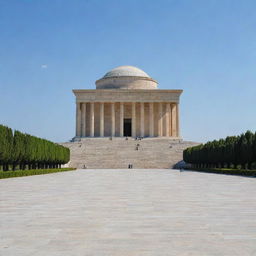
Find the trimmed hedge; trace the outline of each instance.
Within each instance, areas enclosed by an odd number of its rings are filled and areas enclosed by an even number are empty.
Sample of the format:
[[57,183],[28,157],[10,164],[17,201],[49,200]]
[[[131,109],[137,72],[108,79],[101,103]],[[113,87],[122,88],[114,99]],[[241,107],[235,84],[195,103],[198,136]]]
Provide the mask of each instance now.
[[187,170],[200,172],[213,173],[219,174],[234,175],[245,176],[252,177],[256,177],[256,170],[250,170],[240,169],[236,169],[218,168],[208,168],[210,169],[204,168],[186,168]]
[[71,171],[76,169],[73,168],[64,168],[60,169],[40,169],[22,170],[10,171],[6,172],[0,171],[0,179],[8,178],[19,177],[26,176],[37,175],[53,173],[58,172]]
[[13,171],[17,169],[25,170],[26,169],[47,169],[60,168],[61,165],[69,162],[70,156],[70,149],[63,146],[53,142],[24,133],[15,130],[14,133],[11,128],[1,125],[0,126],[0,168],[6,171],[10,171],[10,166]]
[[208,169],[215,168],[220,168],[237,169],[241,167],[240,169],[249,169],[254,170],[256,167],[256,132],[247,131],[247,132],[242,134],[238,136],[229,136],[224,139],[215,140],[196,146],[188,148],[183,151],[183,160],[188,163],[192,164],[193,168],[204,168]]

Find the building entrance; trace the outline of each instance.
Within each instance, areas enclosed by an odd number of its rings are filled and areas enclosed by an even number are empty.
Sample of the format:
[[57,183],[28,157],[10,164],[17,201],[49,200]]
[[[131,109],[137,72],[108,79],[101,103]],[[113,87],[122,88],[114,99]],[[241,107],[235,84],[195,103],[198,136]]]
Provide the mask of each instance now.
[[132,119],[124,119],[124,136],[128,136],[131,137],[132,133],[131,135],[132,131]]

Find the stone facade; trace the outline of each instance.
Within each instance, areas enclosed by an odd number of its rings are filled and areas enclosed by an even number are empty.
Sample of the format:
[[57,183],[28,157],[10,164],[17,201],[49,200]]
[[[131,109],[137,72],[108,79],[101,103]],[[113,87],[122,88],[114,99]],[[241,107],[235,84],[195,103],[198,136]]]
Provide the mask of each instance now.
[[101,79],[96,82],[97,90],[73,90],[76,97],[76,138],[89,137],[121,137],[125,136],[132,137],[162,137],[162,136],[180,139],[179,124],[179,97],[183,90],[161,90],[157,89],[157,82],[151,78],[144,72],[134,67],[126,66],[121,66],[109,72]]
[[96,88],[99,89],[125,89],[157,89],[157,82],[151,78],[143,77],[126,76],[124,77],[110,77],[101,79],[97,81],[96,82]]

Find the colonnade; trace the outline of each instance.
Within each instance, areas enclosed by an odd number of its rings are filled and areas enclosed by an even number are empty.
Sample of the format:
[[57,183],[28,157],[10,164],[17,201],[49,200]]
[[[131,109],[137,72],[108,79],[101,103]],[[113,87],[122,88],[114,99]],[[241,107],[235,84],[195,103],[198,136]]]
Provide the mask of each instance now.
[[[179,104],[170,102],[158,102],[160,103],[149,102],[148,121],[147,125],[149,125],[148,132],[149,137],[163,136],[170,137],[179,137]],[[111,124],[111,128],[110,135],[113,137],[117,136],[124,137],[124,119],[125,113],[124,104],[131,104],[131,123],[132,137],[145,137],[145,106],[146,103],[142,102],[138,102],[124,103],[125,102],[116,103],[112,102],[110,109],[111,117],[110,115]],[[76,102],[76,137],[95,137],[95,104],[99,104],[99,137],[105,137],[104,131],[105,109],[105,102],[82,102],[84,103]],[[117,119],[116,112],[117,107],[119,107],[119,132],[116,136],[116,117]],[[139,133],[137,129],[137,124],[136,120],[138,115],[139,114]],[[139,111],[140,113],[136,113],[136,109],[139,104]],[[155,125],[155,121],[157,121],[157,126]],[[157,105],[157,113],[155,109]],[[89,107],[89,111],[87,111],[87,107]],[[87,131],[89,126],[89,132]],[[87,117],[87,112],[89,114]]]

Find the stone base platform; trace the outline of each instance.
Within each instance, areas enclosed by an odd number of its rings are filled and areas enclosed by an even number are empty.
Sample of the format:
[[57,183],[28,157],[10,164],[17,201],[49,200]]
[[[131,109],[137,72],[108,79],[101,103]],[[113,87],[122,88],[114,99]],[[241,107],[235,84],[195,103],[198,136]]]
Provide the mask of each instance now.
[[112,138],[83,138],[79,141],[64,143],[61,144],[71,149],[71,159],[67,166],[78,168],[100,169],[117,168],[121,169],[126,168],[131,164],[133,168],[141,169],[142,168],[160,168],[164,169],[171,168],[177,163],[182,160],[183,150],[191,146],[198,145],[198,143],[179,140],[180,139],[171,139],[166,137],[156,138],[145,138],[141,140],[136,140],[133,138],[121,138],[116,137]]

